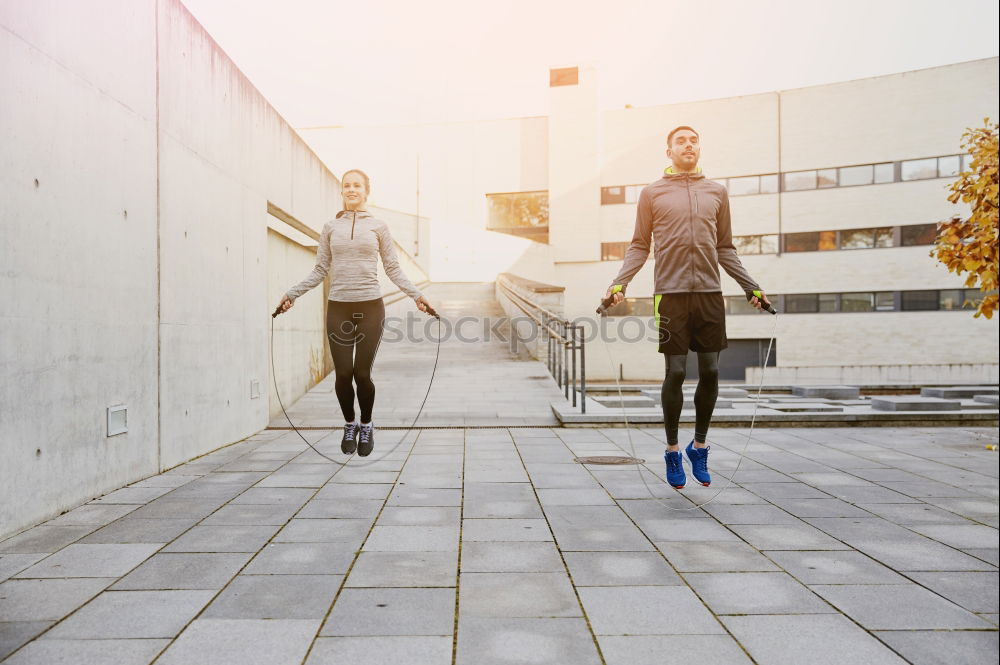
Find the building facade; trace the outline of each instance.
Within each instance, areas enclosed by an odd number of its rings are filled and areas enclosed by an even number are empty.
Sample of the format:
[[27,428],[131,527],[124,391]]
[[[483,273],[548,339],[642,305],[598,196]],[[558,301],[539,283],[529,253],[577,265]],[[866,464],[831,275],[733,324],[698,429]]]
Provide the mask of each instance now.
[[[660,176],[666,164],[665,136],[675,125],[691,125],[700,132],[705,175],[726,185],[731,197],[734,240],[743,263],[780,309],[768,382],[818,381],[997,381],[998,321],[973,318],[966,301],[980,296],[929,256],[937,223],[968,211],[947,201],[948,187],[968,162],[961,149],[962,131],[997,116],[998,60],[993,58],[924,70],[794,90],[662,106],[599,111],[596,70],[582,66],[551,70],[551,108],[548,117],[433,125],[303,130],[303,136],[332,168],[364,163],[380,183],[389,206],[418,212],[430,218],[428,268],[431,280],[492,280],[499,271],[566,287],[564,309],[567,317],[588,317],[618,270],[634,228],[635,202],[642,187]],[[755,379],[775,321],[750,309],[738,285],[723,273],[730,345],[722,360],[724,378]],[[629,342],[617,336],[609,363],[599,336],[588,342],[588,378],[654,379],[664,372],[649,341]],[[648,320],[652,313],[652,265],[641,270],[628,289],[628,301],[613,312],[616,317]]]

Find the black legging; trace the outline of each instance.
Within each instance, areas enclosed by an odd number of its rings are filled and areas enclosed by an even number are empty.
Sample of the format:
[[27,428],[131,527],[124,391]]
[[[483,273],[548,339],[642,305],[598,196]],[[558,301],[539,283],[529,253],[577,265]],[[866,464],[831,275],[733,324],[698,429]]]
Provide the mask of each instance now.
[[335,370],[335,391],[346,422],[353,422],[355,418],[354,400],[355,396],[354,384],[357,384],[357,395],[361,413],[361,423],[367,423],[371,421],[375,395],[375,387],[371,379],[371,369],[382,336],[385,310],[383,300],[379,299],[356,302],[328,301],[326,329]]
[[[705,443],[709,425],[718,396],[718,381],[719,373],[718,366],[719,352],[698,352],[699,379],[694,398],[696,413],[695,440],[700,443]],[[668,446],[678,444],[678,425],[684,401],[682,387],[686,374],[686,355],[665,355],[666,363],[666,374],[661,390],[661,399]]]

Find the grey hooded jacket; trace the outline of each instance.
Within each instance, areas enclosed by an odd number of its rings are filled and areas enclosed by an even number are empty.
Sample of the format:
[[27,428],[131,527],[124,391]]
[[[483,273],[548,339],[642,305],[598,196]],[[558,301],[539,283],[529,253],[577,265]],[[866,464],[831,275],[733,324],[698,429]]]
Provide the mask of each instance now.
[[328,299],[332,301],[355,302],[378,299],[382,296],[377,277],[377,262],[380,255],[386,273],[394,284],[412,298],[418,299],[422,294],[410,281],[400,267],[394,245],[387,224],[365,211],[345,211],[338,213],[337,217],[324,225],[318,245],[316,266],[307,277],[286,292],[287,296],[293,300],[320,283],[328,274],[332,274]]
[[741,264],[733,245],[728,193],[722,185],[706,179],[701,173],[677,174],[669,171],[661,178],[642,189],[638,202],[634,236],[626,253],[622,267],[613,284],[626,286],[646,262],[652,241],[654,251],[654,294],[705,292],[722,292],[719,265],[747,292],[760,288]]

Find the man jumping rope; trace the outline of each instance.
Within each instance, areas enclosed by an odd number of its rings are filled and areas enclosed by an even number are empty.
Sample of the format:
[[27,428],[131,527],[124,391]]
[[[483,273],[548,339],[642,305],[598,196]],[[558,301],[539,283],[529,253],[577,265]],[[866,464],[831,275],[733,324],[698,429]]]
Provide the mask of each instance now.
[[654,310],[659,339],[658,352],[665,354],[666,372],[661,394],[667,442],[665,457],[667,483],[679,490],[687,483],[678,442],[678,425],[683,404],[683,385],[688,349],[698,353],[699,379],[695,394],[696,421],[694,439],[685,449],[695,477],[704,487],[709,485],[707,433],[718,395],[718,354],[728,346],[725,328],[725,310],[719,271],[719,264],[750,295],[750,303],[759,310],[771,302],[741,264],[733,244],[728,194],[724,186],[706,179],[698,166],[701,151],[698,133],[689,126],[680,126],[668,133],[666,154],[672,163],[662,178],[643,188],[638,201],[635,230],[621,269],[605,296],[615,305],[624,299],[625,288],[647,260],[652,238],[655,249],[654,278]]

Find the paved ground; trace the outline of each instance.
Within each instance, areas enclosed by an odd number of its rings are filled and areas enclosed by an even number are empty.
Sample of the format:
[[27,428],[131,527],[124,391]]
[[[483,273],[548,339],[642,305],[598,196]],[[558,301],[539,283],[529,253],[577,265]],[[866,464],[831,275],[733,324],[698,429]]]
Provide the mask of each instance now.
[[[520,427],[379,431],[375,455],[340,467],[314,454],[293,432],[273,429],[96,500],[0,543],[0,659],[4,664],[177,665],[461,664],[656,665],[667,663],[794,665],[912,663],[996,663],[998,651],[998,464],[995,428],[757,429],[733,485],[726,488],[746,444],[746,429],[712,430],[714,487],[673,490],[662,481],[662,428],[632,429],[635,453],[649,462],[642,467],[583,466],[574,456],[633,453],[624,429]],[[555,392],[537,364],[509,361],[501,348],[482,348],[484,371],[518,378],[492,387],[467,367],[476,360],[469,347],[452,349],[433,408],[477,403],[462,420],[516,418],[517,394]],[[391,363],[422,378],[428,345],[379,352],[379,398],[417,407],[426,384],[418,378],[393,379]],[[334,407],[322,385],[297,404],[292,416],[318,426]],[[317,444],[330,456],[343,460],[334,435]],[[443,307],[468,307],[458,295],[438,294]],[[505,407],[487,413],[494,391]],[[304,434],[314,443],[327,433],[312,429]]]
[[[997,654],[997,457],[984,444],[997,441],[995,430],[787,429],[757,432],[736,481],[704,509],[684,510],[717,494],[744,444],[744,430],[717,430],[712,434],[714,487],[674,491],[660,481],[662,445],[658,428],[632,432],[638,454],[649,461],[646,479],[663,504],[649,497],[635,467],[584,467],[573,456],[630,452],[623,429],[421,430],[383,461],[338,467],[309,452],[293,433],[270,431],[104,497],[0,544],[0,611],[4,663],[212,663],[398,663],[421,664],[586,663],[996,663]],[[381,432],[378,451],[386,451],[400,433]]]

